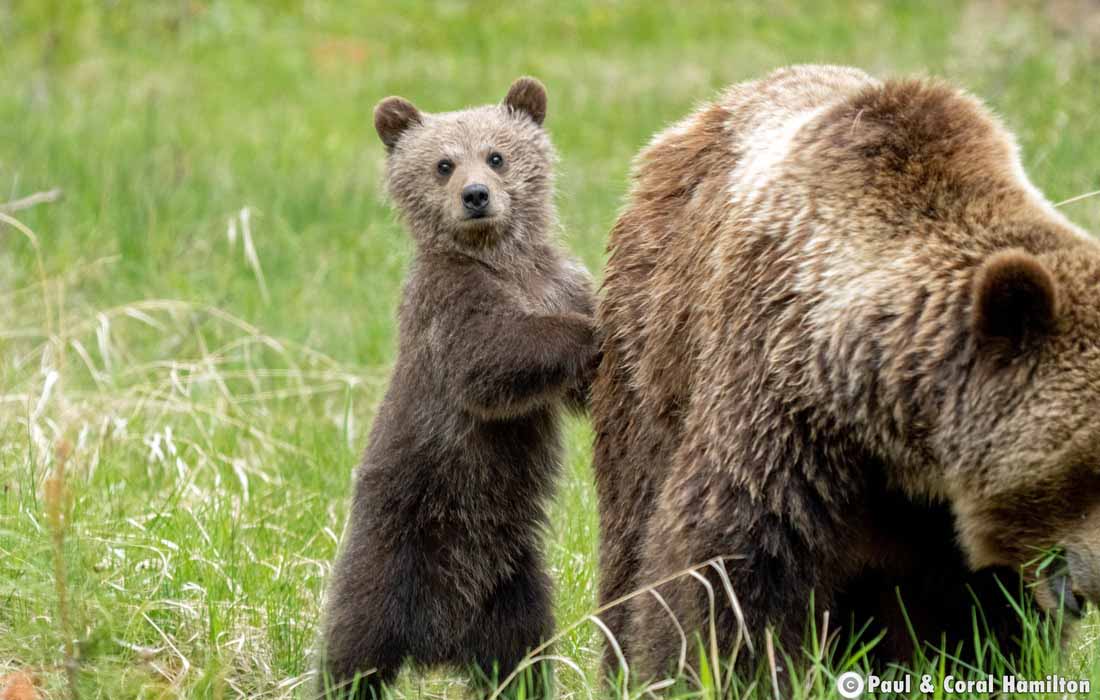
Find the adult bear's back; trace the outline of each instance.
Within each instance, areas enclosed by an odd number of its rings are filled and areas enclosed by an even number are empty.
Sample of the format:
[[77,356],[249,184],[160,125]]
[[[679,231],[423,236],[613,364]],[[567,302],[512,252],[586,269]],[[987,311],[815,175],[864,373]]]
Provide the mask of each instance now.
[[[716,291],[711,276],[721,273],[720,242],[728,220],[735,214],[729,195],[736,177],[747,183],[762,175],[794,134],[789,115],[807,111],[876,83],[866,74],[850,68],[805,66],[781,70],[763,80],[731,86],[720,98],[655,136],[636,159],[630,201],[610,234],[609,253],[599,317],[606,336],[603,366],[593,390],[593,415],[596,429],[595,468],[601,516],[600,602],[608,603],[649,582],[637,581],[638,556],[657,492],[678,445],[705,329],[715,312],[707,306]],[[605,621],[623,648],[630,646],[624,621],[626,607],[620,605],[605,614]],[[781,124],[780,133],[766,129],[768,123]]]

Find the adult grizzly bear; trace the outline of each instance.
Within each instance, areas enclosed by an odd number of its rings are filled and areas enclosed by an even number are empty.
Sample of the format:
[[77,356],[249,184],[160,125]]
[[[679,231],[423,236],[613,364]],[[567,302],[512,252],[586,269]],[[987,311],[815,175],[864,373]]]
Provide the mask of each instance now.
[[[599,315],[605,336],[604,358],[593,391],[596,475],[601,511],[601,599],[605,603],[689,566],[723,555],[751,639],[760,640],[768,627],[788,652],[800,649],[811,603],[835,622],[886,630],[879,654],[909,658],[914,647],[897,603],[899,592],[917,637],[973,654],[972,592],[981,601],[989,634],[1009,644],[1021,625],[1000,586],[1014,593],[1029,583],[1042,610],[1079,614],[1083,602],[1100,596],[1100,247],[1055,211],[1023,175],[1014,139],[977,100],[945,84],[923,80],[877,81],[852,68],[798,67],[738,86],[658,136],[638,159],[631,199],[614,228]],[[657,597],[645,594],[613,609],[605,619],[632,664],[632,675],[660,675],[679,654],[681,636]],[[688,576],[658,589],[685,631],[699,632],[709,614],[706,588]],[[717,593],[719,644],[729,650],[740,629],[716,571],[705,571]],[[1051,547],[1065,555],[1041,571],[1030,563]]]

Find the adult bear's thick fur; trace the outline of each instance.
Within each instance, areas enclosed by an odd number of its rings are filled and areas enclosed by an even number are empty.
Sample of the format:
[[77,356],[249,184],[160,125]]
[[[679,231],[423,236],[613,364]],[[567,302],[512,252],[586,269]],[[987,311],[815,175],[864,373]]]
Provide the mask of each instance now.
[[[870,633],[886,628],[879,654],[906,658],[914,649],[898,604],[897,586],[919,641],[972,644],[971,590],[981,602],[991,634],[1007,644],[1019,631],[1019,620],[999,586],[1016,593],[1031,583],[1042,610],[1074,609],[1100,595],[1100,246],[1055,211],[1024,176],[1013,138],[977,100],[950,86],[930,80],[878,81],[847,67],[796,67],[733,88],[655,138],[639,157],[629,203],[613,230],[599,318],[605,338],[604,357],[593,391],[596,444],[595,468],[601,512],[601,601],[608,602],[683,568],[722,555],[757,649],[767,628],[798,659],[810,605],[851,630],[873,617]],[[679,655],[680,635],[656,597],[645,594],[605,616],[637,675],[661,675]],[[702,631],[708,612],[706,590],[687,576],[658,589],[688,633]],[[718,575],[706,572],[717,593],[719,643],[728,651],[739,629]],[[1033,562],[1050,547],[1064,554],[1040,572]]]

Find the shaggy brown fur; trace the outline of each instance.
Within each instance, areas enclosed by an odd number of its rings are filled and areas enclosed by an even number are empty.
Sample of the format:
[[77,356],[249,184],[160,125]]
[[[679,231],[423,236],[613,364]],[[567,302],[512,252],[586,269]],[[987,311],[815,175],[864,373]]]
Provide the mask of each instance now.
[[[346,683],[357,674],[366,674],[355,697],[369,697],[392,679],[407,659],[421,665],[456,665],[475,669],[477,677],[508,673],[529,650],[552,633],[550,585],[540,550],[545,505],[559,461],[559,413],[565,399],[584,395],[598,358],[590,279],[581,266],[567,259],[553,241],[552,171],[555,157],[543,123],[546,95],[537,80],[520,79],[502,105],[428,116],[400,98],[385,99],[376,109],[376,126],[388,151],[388,189],[418,245],[400,309],[400,343],[395,371],[372,429],[369,446],[357,474],[349,523],[328,596],[321,667],[330,682]],[[488,193],[469,204],[470,191]],[[527,688],[536,697],[548,688]]]
[[[1025,179],[1012,137],[977,100],[950,86],[922,79],[879,82],[852,68],[798,67],[738,86],[659,136],[640,154],[629,204],[612,231],[600,321],[606,339],[602,364],[593,389],[597,481],[601,512],[601,600],[605,603],[688,566],[723,555],[750,634],[759,643],[766,627],[794,654],[801,646],[811,599],[836,622],[888,632],[878,652],[904,658],[914,651],[896,600],[898,587],[919,639],[972,645],[971,588],[982,603],[991,634],[1008,642],[1020,627],[999,585],[1016,592],[1037,576],[1030,562],[1046,547],[1063,547],[1066,557],[1033,589],[1044,610],[1100,599],[1100,292],[1100,247],[1057,213]],[[606,620],[641,676],[663,673],[679,653],[680,637],[658,600],[646,594],[613,610]],[[658,589],[689,633],[701,630],[709,609],[704,586],[688,578]],[[730,650],[739,628],[718,575],[707,573],[719,597],[718,626],[722,647]]]

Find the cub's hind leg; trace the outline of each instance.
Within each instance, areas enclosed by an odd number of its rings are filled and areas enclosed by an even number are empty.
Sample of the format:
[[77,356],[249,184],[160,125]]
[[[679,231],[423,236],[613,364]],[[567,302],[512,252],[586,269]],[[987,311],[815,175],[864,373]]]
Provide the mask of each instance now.
[[[544,642],[553,634],[554,626],[551,597],[551,582],[544,570],[540,557],[532,553],[517,568],[516,573],[493,592],[483,610],[483,616],[472,627],[462,647],[469,655],[468,662],[475,685],[487,696],[523,661],[530,651]],[[552,697],[553,687],[550,663],[541,662],[525,668],[505,690],[504,697],[538,699]]]
[[382,700],[384,687],[392,684],[399,671],[405,656],[404,648],[396,639],[380,633],[370,620],[353,609],[329,619],[325,632],[317,687],[318,697],[327,700]]
[[386,556],[376,548],[376,541],[370,537],[373,524],[363,511],[353,511],[343,550],[336,562],[327,598],[319,662],[318,697],[333,700],[381,700],[383,686],[392,683],[411,650],[407,643],[407,635],[417,622],[409,619],[410,597],[416,588],[415,560],[407,556]]

